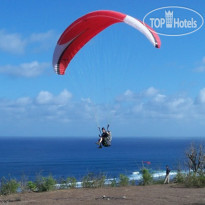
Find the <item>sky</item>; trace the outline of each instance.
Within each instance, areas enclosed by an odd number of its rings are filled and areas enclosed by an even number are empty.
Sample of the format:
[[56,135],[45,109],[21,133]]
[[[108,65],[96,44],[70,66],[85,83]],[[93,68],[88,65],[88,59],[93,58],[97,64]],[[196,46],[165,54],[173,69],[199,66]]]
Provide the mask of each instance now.
[[205,26],[191,34],[180,36],[170,36],[160,35],[161,43],[161,49],[155,49],[142,34],[129,26],[121,23],[111,26],[95,37],[82,48],[70,63],[64,76],[59,76],[53,71],[52,62],[53,53],[58,39],[62,33],[73,21],[89,12],[97,10],[112,10],[121,12],[142,20],[147,13],[160,7],[177,6],[189,8],[196,11],[205,19],[205,2],[201,0],[195,1],[191,0],[181,1],[148,0],[144,1],[134,0],[86,0],[28,0],[0,0],[0,83],[0,137],[19,136],[29,137],[33,136],[52,137],[64,136],[68,137],[77,136],[95,137],[98,133],[98,127],[106,126],[108,122],[113,135],[117,137],[147,137],[188,137],[205,136]]

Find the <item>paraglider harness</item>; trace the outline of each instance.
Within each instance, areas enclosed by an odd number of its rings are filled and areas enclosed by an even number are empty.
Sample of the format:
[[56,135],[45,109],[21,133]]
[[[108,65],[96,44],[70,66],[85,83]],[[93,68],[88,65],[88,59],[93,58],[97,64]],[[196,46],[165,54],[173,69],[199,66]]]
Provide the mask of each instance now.
[[102,144],[104,147],[108,147],[111,146],[112,137],[111,133],[108,129],[109,129],[109,123],[107,127],[107,131],[106,133],[101,133],[100,127],[98,127],[99,129],[100,135],[98,136],[102,137]]

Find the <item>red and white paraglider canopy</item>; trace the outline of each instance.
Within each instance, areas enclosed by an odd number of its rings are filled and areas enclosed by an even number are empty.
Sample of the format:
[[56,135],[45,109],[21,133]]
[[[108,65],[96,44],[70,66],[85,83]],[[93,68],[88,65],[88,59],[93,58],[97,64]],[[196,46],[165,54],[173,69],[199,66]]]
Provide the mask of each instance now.
[[104,10],[96,11],[87,14],[81,17],[72,23],[63,33],[59,39],[56,46],[53,57],[53,65],[54,69],[57,74],[63,75],[68,65],[77,52],[91,39],[96,35],[106,28],[113,24],[123,22],[133,27],[143,33],[147,38],[156,48],[160,48],[161,44],[159,36],[155,33],[153,29],[139,20],[128,15],[119,12]]

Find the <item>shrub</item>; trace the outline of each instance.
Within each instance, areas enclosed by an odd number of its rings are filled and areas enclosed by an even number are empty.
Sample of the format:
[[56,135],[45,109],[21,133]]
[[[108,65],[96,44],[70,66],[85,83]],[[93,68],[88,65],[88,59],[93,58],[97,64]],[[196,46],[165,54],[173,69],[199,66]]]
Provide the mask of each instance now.
[[67,183],[67,179],[61,177],[61,178],[57,180],[57,184],[58,184],[60,185],[56,188],[59,189],[65,189],[69,188]]
[[6,195],[14,193],[16,193],[18,188],[19,188],[20,185],[19,184],[15,179],[11,179],[7,180],[7,179],[3,177],[1,180],[1,183],[0,192],[2,195]]
[[120,175],[119,179],[120,177],[119,186],[125,186],[129,185],[129,179],[126,175],[120,174]]
[[37,191],[39,192],[50,191],[55,189],[55,185],[56,183],[55,179],[51,176],[47,177],[38,176],[38,177],[35,183],[36,185]]
[[136,181],[134,179],[130,181],[130,185],[133,186],[137,185],[136,184]]
[[112,179],[114,180],[111,180],[111,182],[110,186],[113,187],[117,187],[117,183],[116,179]]
[[200,173],[198,177],[200,182],[201,187],[205,187],[205,177],[204,173]]
[[103,175],[101,174],[95,178],[94,181],[94,187],[96,188],[103,187],[104,186],[106,177]]
[[186,187],[198,187],[199,183],[197,178],[196,173],[190,173],[186,176],[185,181],[185,183],[184,183]]
[[185,182],[185,176],[186,178],[185,174],[183,174],[179,171],[178,170],[176,177],[174,179],[175,182],[181,184]]
[[27,187],[28,179],[25,175],[22,175],[21,179],[19,183],[20,183],[20,188],[22,193],[28,191],[28,185]]
[[187,187],[205,187],[205,175],[203,173],[199,174],[193,172],[188,174],[187,175],[185,179],[184,184]]
[[105,182],[105,178],[106,178],[104,175],[100,174],[99,176],[95,176],[93,173],[89,173],[87,176],[83,177],[82,182],[82,187],[85,188],[92,188],[103,187]]
[[66,181],[66,183],[67,183],[69,188],[76,188],[77,184],[77,182],[76,178],[72,177],[68,177]]
[[34,192],[35,191],[37,191],[37,187],[35,183],[31,181],[28,181],[27,184],[28,191],[29,190]]
[[93,174],[92,173],[88,173],[88,175],[83,177],[82,182],[82,187],[85,188],[92,188],[93,186]]
[[148,185],[153,183],[153,178],[151,174],[148,169],[144,168],[142,170],[142,185]]

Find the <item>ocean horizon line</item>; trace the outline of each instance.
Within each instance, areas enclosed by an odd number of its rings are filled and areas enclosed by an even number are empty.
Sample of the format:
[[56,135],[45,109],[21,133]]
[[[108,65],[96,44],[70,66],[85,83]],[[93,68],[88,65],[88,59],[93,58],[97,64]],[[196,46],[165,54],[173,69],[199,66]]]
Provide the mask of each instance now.
[[[116,139],[135,139],[133,138],[140,139],[175,139],[173,140],[180,139],[200,139],[204,138],[205,141],[205,136],[116,136]],[[49,138],[54,139],[58,138],[77,139],[81,138],[87,139],[91,139],[95,138],[98,139],[98,135],[97,133],[95,137],[95,135],[91,136],[65,136],[34,136],[36,135],[30,136],[19,136],[21,135],[15,136],[0,136],[0,139],[8,138],[6,139],[13,138],[17,139],[20,138],[37,138],[35,139],[44,138]],[[115,135],[114,138],[115,140]]]

